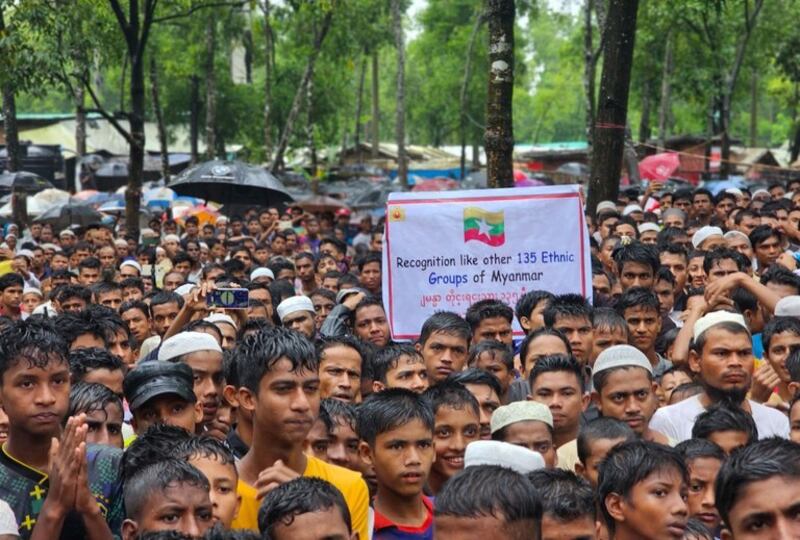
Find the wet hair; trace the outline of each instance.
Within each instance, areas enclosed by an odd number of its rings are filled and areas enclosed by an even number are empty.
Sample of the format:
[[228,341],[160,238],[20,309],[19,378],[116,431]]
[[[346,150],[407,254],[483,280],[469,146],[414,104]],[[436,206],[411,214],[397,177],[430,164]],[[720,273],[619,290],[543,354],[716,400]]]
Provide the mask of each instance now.
[[179,308],[182,308],[184,304],[184,300],[182,296],[174,292],[159,291],[150,298],[150,306],[152,311],[154,307],[165,304],[172,303],[176,303]]
[[564,294],[555,297],[549,304],[543,313],[544,322],[546,327],[553,327],[557,322],[560,317],[581,318],[586,318],[591,324],[593,320],[593,313],[592,308],[583,296],[576,294]]
[[719,248],[709,251],[707,251],[704,257],[703,264],[703,270],[708,275],[713,267],[720,264],[721,260],[733,260],[736,264],[738,271],[743,271],[743,265],[737,252],[727,248]]
[[315,296],[319,296],[323,297],[327,299],[335,304],[336,300],[336,294],[332,291],[328,289],[322,288],[317,288],[308,295],[310,299]]
[[545,373],[560,372],[565,372],[575,376],[577,380],[580,393],[582,394],[586,392],[586,385],[583,368],[579,362],[572,355],[565,355],[558,354],[541,357],[535,364],[528,375],[528,379],[532,392],[534,384],[538,377]]
[[89,413],[103,410],[110,404],[117,406],[122,413],[123,411],[123,406],[121,398],[104,385],[97,383],[78,382],[71,386],[69,396],[69,406],[67,414],[67,418],[83,413]]
[[267,268],[270,269],[275,277],[275,281],[278,281],[277,277],[281,271],[286,270],[296,271],[294,264],[289,260],[283,257],[275,257],[270,259],[267,265]]
[[578,476],[574,472],[556,468],[554,469],[539,469],[526,474],[543,505],[543,513],[558,522],[563,523],[589,518],[593,523],[596,515],[596,499],[594,491],[588,481]]
[[281,327],[276,327],[272,331],[259,333],[248,336],[238,344],[235,350],[237,359],[238,379],[244,386],[256,394],[262,378],[273,369],[278,362],[285,359],[291,363],[291,372],[308,371],[316,373],[318,369],[318,364],[313,345],[307,338],[297,332]]
[[230,465],[235,471],[235,459],[233,454],[229,448],[222,442],[215,438],[207,435],[202,435],[185,439],[177,443],[172,453],[177,458],[188,462],[193,458],[206,458],[215,460],[224,465]]
[[758,245],[772,237],[777,238],[779,242],[782,241],[783,236],[778,230],[774,229],[769,225],[758,225],[750,232],[749,237],[750,243],[755,250],[758,246]]
[[707,458],[719,460],[720,462],[726,460],[726,455],[722,448],[715,443],[705,438],[692,438],[681,442],[674,447],[682,456],[688,466],[693,461],[697,459]]
[[55,330],[54,324],[48,319],[36,317],[25,321],[19,320],[4,328],[0,332],[0,383],[3,376],[8,369],[24,361],[30,368],[34,367],[43,368],[50,364],[63,364],[68,365],[67,358],[68,347],[65,341]]
[[107,350],[93,347],[94,348],[81,348],[70,351],[68,357],[72,382],[75,383],[82,381],[88,372],[100,369],[105,369],[111,371],[124,371],[124,365],[121,359]]
[[132,519],[138,521],[141,517],[144,508],[155,492],[163,492],[168,488],[177,485],[186,485],[207,491],[209,490],[209,481],[199,470],[185,461],[173,458],[168,458],[148,465],[136,471],[125,481],[123,490],[124,502],[127,515]]
[[472,331],[470,324],[462,317],[452,312],[440,311],[431,316],[423,323],[418,342],[423,346],[433,333],[441,333],[464,339],[468,343],[471,341]]
[[111,292],[121,292],[122,288],[120,284],[114,282],[100,281],[90,286],[90,290],[91,290],[95,297],[95,298],[99,300],[99,296]]
[[345,424],[355,431],[357,428],[357,410],[354,404],[331,398],[325,398],[320,401],[319,418],[323,423],[330,434],[337,425]]
[[658,252],[654,246],[645,244],[638,241],[633,241],[626,245],[621,245],[615,249],[612,256],[617,266],[619,274],[622,274],[625,263],[636,263],[651,267],[653,275],[655,275],[660,265]]
[[137,300],[138,301],[127,301],[122,303],[119,309],[119,314],[121,315],[126,312],[133,309],[138,309],[143,313],[146,318],[150,318],[151,315],[149,306],[145,303]]
[[779,265],[773,265],[761,274],[760,281],[764,285],[771,283],[792,287],[795,289],[795,294],[800,294],[800,278],[791,271]]
[[429,400],[419,394],[403,388],[391,388],[368,396],[358,408],[357,413],[356,431],[360,439],[364,440],[367,444],[374,447],[377,437],[381,434],[405,425],[415,420],[419,421],[432,432],[434,428],[434,411]]
[[24,280],[21,275],[12,272],[0,276],[0,291],[3,291],[8,288],[15,286],[20,287],[24,287]]
[[795,317],[783,316],[775,316],[766,324],[763,330],[762,335],[763,346],[765,351],[768,352],[772,338],[777,334],[786,333],[790,333],[796,336],[800,337],[800,319]]
[[567,354],[572,355],[572,350],[568,340],[561,332],[549,326],[545,326],[534,331],[527,335],[523,340],[520,346],[519,352],[519,356],[524,365],[525,358],[527,357],[530,346],[535,340],[542,336],[552,336],[561,340],[564,344],[566,348]]
[[672,401],[672,397],[679,396],[683,400],[687,399],[695,395],[702,393],[704,389],[702,384],[694,381],[681,384],[674,388],[671,394],[670,402]]
[[247,319],[247,321],[239,327],[237,334],[237,342],[240,342],[247,335],[251,333],[258,333],[275,327],[271,319],[261,318],[251,318],[253,317]]
[[[671,243],[667,243],[665,244],[659,244],[658,250],[659,254],[669,254],[681,256],[684,260],[688,263],[689,256],[686,250],[683,246],[677,244]],[[667,228],[669,229],[662,230],[660,234],[670,230],[676,229],[680,234],[684,235],[685,233],[683,230],[674,228]]]
[[498,397],[502,397],[502,388],[499,381],[496,376],[486,371],[475,368],[469,368],[462,371],[450,374],[444,382],[454,383],[465,386],[468,385],[476,385],[487,386],[496,393]]
[[693,540],[715,540],[715,536],[706,526],[703,522],[696,518],[691,517],[687,520],[685,530],[684,528],[683,538]]
[[100,260],[95,257],[91,256],[82,260],[78,265],[78,273],[80,274],[81,270],[85,268],[90,269],[95,269],[99,270],[102,266]]
[[[534,538],[538,538],[542,515],[542,505],[529,480],[522,475],[508,468],[492,465],[479,465],[465,468],[446,483],[437,495],[433,515],[470,519],[482,517],[493,517],[509,524],[531,521],[535,522]],[[531,530],[525,529],[530,534]]]
[[68,284],[57,288],[53,296],[57,303],[62,303],[71,298],[78,298],[84,301],[88,305],[92,299],[92,293],[86,286]]
[[470,348],[467,366],[474,367],[481,355],[485,353],[495,359],[499,359],[510,373],[514,368],[514,356],[513,352],[509,346],[501,342],[494,340],[484,340]]
[[499,317],[505,319],[508,323],[513,323],[514,312],[508,305],[499,300],[493,299],[484,299],[474,303],[466,310],[465,318],[471,329],[471,333],[475,332],[481,322],[486,319]]
[[556,296],[547,290],[534,290],[526,293],[518,300],[515,306],[515,313],[517,318],[520,323],[522,318],[529,318],[534,309],[543,301],[551,302]]
[[593,323],[593,328],[596,330],[622,331],[627,337],[629,332],[627,324],[622,316],[612,308],[603,307],[605,308],[597,308],[594,310]]
[[261,503],[258,513],[258,526],[264,540],[275,540],[274,530],[281,525],[289,526],[300,515],[325,511],[335,508],[348,528],[348,532],[352,532],[351,516],[346,502],[340,491],[331,484],[319,478],[300,477],[280,485],[268,493]]
[[624,291],[617,301],[615,308],[618,314],[624,317],[625,311],[631,308],[642,308],[659,313],[660,305],[657,295],[651,289],[640,287],[634,287]]
[[679,452],[672,448],[648,441],[638,440],[623,443],[612,448],[599,466],[598,499],[604,519],[609,530],[613,534],[616,524],[606,507],[605,502],[608,495],[614,493],[628,500],[635,485],[643,481],[655,473],[671,470],[678,472],[688,485],[689,479],[688,469]]
[[415,359],[420,363],[424,363],[421,355],[414,347],[408,344],[392,344],[378,351],[372,359],[371,366],[373,379],[385,384],[387,381],[386,377],[389,371],[396,368],[401,357],[406,356]]
[[713,433],[727,431],[744,432],[748,437],[748,445],[758,440],[758,431],[753,417],[741,408],[726,402],[722,402],[713,405],[696,417],[692,430],[692,438],[709,439]]
[[363,364],[364,354],[362,350],[363,348],[361,342],[356,338],[349,335],[340,335],[338,336],[323,336],[317,339],[315,343],[317,359],[320,365],[325,358],[325,351],[331,348],[339,346],[349,348],[356,351],[361,359],[361,363]]
[[427,389],[422,396],[429,401],[435,416],[440,408],[445,407],[460,410],[466,409],[471,411],[478,417],[480,413],[480,407],[478,402],[471,392],[461,383],[448,378],[444,381]]
[[595,441],[604,439],[606,440],[623,439],[623,442],[638,440],[637,435],[628,424],[619,420],[614,418],[601,416],[592,420],[581,427],[576,441],[578,460],[585,465],[590,456],[590,445]]
[[130,478],[140,469],[169,457],[174,457],[173,453],[177,445],[194,436],[182,428],[166,424],[158,423],[148,427],[146,431],[133,440],[123,454],[120,467],[121,477],[123,481]]
[[373,263],[377,263],[381,268],[382,264],[382,257],[380,253],[367,253],[364,257],[360,259],[357,265],[359,272],[363,272],[364,267],[368,264]]
[[796,483],[800,476],[800,445],[777,436],[758,441],[734,452],[722,465],[717,476],[715,487],[715,503],[723,521],[730,526],[730,512],[742,496],[748,485],[775,477],[786,479]]

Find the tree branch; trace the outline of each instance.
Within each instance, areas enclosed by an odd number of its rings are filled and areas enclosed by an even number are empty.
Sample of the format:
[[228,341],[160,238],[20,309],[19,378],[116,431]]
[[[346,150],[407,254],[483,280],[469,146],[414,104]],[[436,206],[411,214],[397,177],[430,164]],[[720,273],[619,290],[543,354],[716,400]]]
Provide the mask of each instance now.
[[127,42],[128,36],[129,25],[121,6],[118,0],[109,0],[118,22],[125,35]]
[[187,17],[199,10],[208,8],[221,7],[242,7],[247,4],[247,0],[237,0],[233,1],[225,1],[211,2],[200,4],[193,6],[188,10],[184,12],[175,13],[156,18],[153,19],[153,23],[159,23],[179,18]]
[[83,83],[96,107],[95,109],[87,109],[87,112],[96,112],[98,113],[111,124],[130,145],[136,144],[130,132],[123,127],[114,116],[109,113],[102,105],[88,80],[84,79]]
[[145,7],[145,12],[142,25],[142,34],[139,40],[138,47],[136,53],[136,59],[140,61],[144,52],[151,28],[152,28],[154,15],[158,2],[158,0],[146,0]]

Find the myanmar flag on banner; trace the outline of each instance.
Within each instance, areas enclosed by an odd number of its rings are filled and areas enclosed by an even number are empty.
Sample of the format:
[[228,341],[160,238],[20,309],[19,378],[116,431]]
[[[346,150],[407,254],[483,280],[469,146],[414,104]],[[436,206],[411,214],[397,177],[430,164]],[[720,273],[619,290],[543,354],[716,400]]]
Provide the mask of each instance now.
[[503,245],[505,241],[504,226],[504,215],[503,211],[491,212],[475,207],[465,207],[463,212],[464,228],[464,241],[476,240],[495,247]]

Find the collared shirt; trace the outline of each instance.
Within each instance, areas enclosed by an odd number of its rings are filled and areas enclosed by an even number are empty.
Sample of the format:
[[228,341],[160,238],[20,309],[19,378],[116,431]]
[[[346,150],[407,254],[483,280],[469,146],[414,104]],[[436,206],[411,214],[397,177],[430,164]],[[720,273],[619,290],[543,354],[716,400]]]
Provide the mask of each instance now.
[[423,495],[423,502],[427,511],[427,516],[423,523],[417,527],[411,527],[397,524],[393,522],[386,516],[382,514],[378,510],[374,510],[373,540],[412,540],[416,539],[433,540],[433,500]]

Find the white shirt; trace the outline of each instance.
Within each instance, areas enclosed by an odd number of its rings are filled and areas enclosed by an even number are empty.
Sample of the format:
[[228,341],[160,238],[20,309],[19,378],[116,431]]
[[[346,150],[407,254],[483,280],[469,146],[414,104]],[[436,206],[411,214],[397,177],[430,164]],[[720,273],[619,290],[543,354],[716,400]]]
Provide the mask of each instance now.
[[[692,438],[692,430],[697,416],[706,410],[700,402],[700,395],[695,395],[681,402],[658,409],[649,424],[650,429],[657,431],[679,442]],[[748,400],[760,439],[775,436],[789,439],[790,430],[789,421],[784,414],[774,409],[752,401]]]
[[0,499],[0,535],[8,535],[18,537],[19,535],[19,529],[13,512],[9,505],[4,501]]

